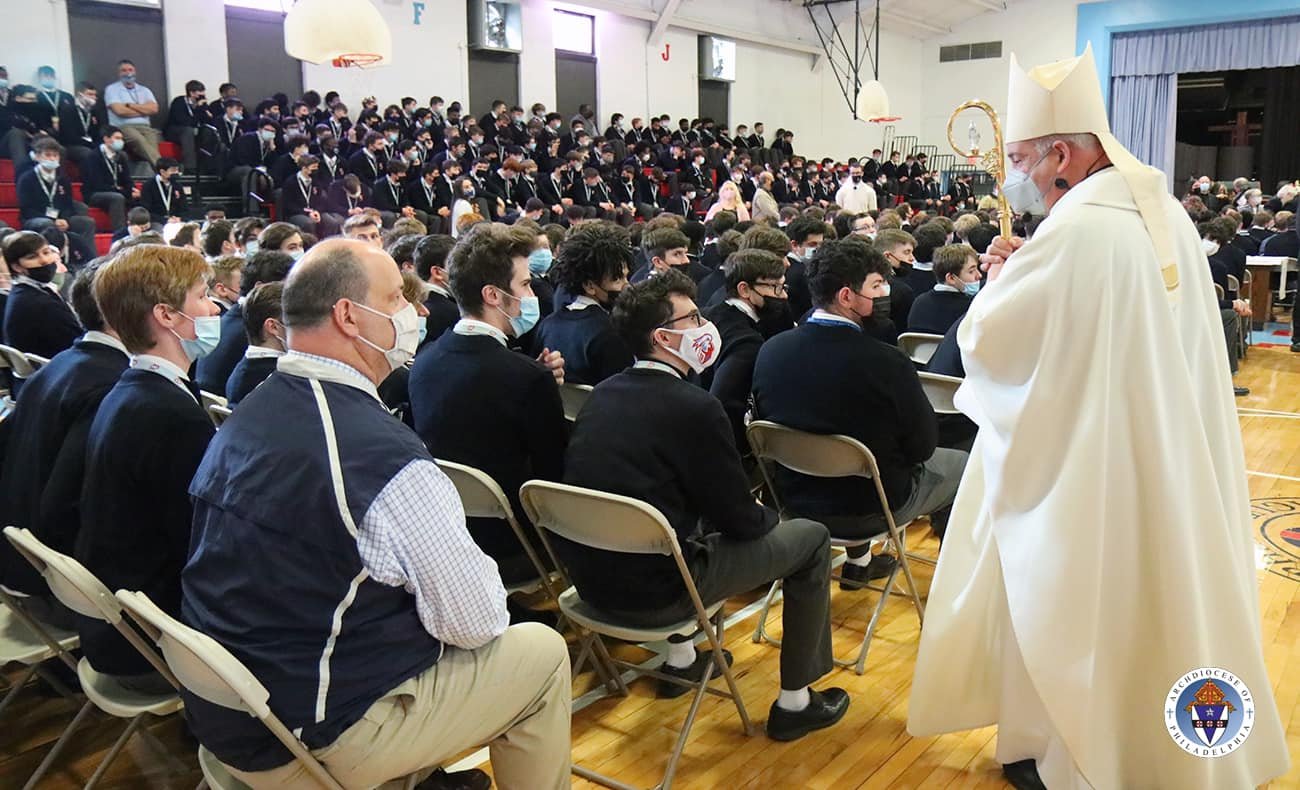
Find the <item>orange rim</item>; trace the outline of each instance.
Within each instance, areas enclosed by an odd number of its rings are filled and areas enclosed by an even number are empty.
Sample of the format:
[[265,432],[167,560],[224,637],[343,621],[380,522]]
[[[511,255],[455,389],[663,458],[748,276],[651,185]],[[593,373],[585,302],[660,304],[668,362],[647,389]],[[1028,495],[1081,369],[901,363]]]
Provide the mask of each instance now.
[[381,61],[382,57],[379,55],[371,53],[344,53],[335,57],[332,61],[332,65],[339,68],[354,67],[363,67],[373,65]]

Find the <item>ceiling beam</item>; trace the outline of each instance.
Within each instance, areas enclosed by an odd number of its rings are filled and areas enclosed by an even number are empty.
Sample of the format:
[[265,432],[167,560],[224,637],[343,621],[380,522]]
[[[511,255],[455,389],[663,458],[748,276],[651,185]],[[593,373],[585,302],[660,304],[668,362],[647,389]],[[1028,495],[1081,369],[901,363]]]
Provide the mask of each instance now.
[[934,34],[945,35],[951,33],[951,28],[944,27],[909,16],[882,8],[881,14],[882,22],[887,21],[905,25]]
[[998,0],[966,0],[967,2],[990,11],[1005,11],[1007,7],[1005,2]]
[[664,33],[671,22],[677,10],[680,6],[682,0],[668,0],[652,27],[648,40],[649,44],[654,45],[661,39]]

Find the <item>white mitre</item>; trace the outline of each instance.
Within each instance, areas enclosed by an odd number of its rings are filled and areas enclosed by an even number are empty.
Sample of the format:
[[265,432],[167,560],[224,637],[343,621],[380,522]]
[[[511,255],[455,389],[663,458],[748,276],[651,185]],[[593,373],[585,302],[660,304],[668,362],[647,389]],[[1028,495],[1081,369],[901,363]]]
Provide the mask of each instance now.
[[1111,134],[1090,43],[1081,56],[1036,66],[1027,72],[1020,67],[1015,55],[1011,54],[1008,105],[1003,137],[1008,142],[1019,142],[1046,136],[1090,133],[1096,136],[1109,159],[1127,182],[1153,243],[1167,290],[1173,291],[1178,284],[1174,239],[1166,217],[1165,203],[1168,199],[1167,178],[1162,172],[1139,161]]

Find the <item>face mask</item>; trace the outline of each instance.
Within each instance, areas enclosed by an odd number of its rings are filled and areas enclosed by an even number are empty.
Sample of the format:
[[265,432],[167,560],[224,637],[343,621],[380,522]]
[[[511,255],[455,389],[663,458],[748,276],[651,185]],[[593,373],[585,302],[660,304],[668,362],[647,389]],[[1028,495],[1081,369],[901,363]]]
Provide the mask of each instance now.
[[54,172],[60,167],[60,160],[53,160],[43,159],[39,161],[39,165],[48,172]]
[[428,326],[426,321],[420,321],[419,323],[417,347],[425,342],[428,332]]
[[124,84],[129,85],[134,85],[136,81],[136,75],[132,74],[133,75],[127,75],[122,77],[121,80]]
[[472,187],[463,191],[463,196],[465,199],[470,200],[475,197],[475,191]]
[[275,132],[271,130],[261,130],[259,134],[261,141],[267,142],[271,141],[275,139]]
[[8,88],[9,83],[8,78],[0,78],[0,89]]
[[289,255],[294,262],[298,261],[305,255],[305,251],[301,249],[296,249],[289,252]]
[[388,142],[395,143],[399,140],[399,135],[395,133],[391,133],[387,135]]
[[230,119],[236,121],[242,121],[244,117],[243,113],[238,112],[231,114]]
[[356,303],[357,307],[388,319],[393,326],[395,335],[394,347],[385,350],[359,334],[358,339],[373,349],[382,353],[390,367],[390,372],[405,365],[414,355],[419,343],[419,331],[421,326],[425,326],[425,322],[421,322],[414,306],[408,303],[401,309],[390,316],[363,304]]
[[216,316],[210,316],[192,317],[182,312],[178,311],[183,316],[191,320],[195,328],[196,338],[192,340],[184,338],[172,330],[173,335],[181,342],[183,351],[191,362],[205,356],[213,351],[218,345],[220,338],[220,318]]
[[664,330],[682,336],[677,349],[665,348],[666,351],[684,362],[697,374],[701,373],[715,362],[722,348],[722,341],[715,324],[706,321],[702,326],[685,330]]
[[1220,245],[1216,242],[1210,239],[1203,239],[1202,242],[1203,248],[1207,255],[1208,256],[1213,256],[1219,251]]
[[534,275],[544,275],[550,268],[553,261],[553,254],[550,249],[543,248],[534,250],[530,254],[528,260],[528,265],[530,273]]
[[259,248],[259,240],[251,240],[246,243],[245,248],[246,255],[251,256],[258,252]]
[[540,317],[540,305],[539,300],[536,296],[522,297],[517,297],[502,290],[498,289],[503,295],[520,302],[521,312],[520,316],[510,316],[498,307],[496,309],[508,318],[510,325],[515,337],[520,337],[532,329]]
[[1007,199],[1011,209],[1019,215],[1027,212],[1037,215],[1043,215],[1047,213],[1047,209],[1042,192],[1029,176],[1029,173],[1045,159],[1050,151],[1041,156],[1028,170],[1011,169],[1002,188],[1003,193]]
[[862,177],[858,175],[855,175],[850,178],[854,184],[858,184],[862,181]]
[[49,264],[40,267],[25,269],[21,270],[24,275],[40,283],[45,284],[52,282],[55,278],[57,271],[57,264]]
[[979,292],[981,285],[980,281],[977,280],[972,282],[964,282],[962,290],[966,295],[974,297]]
[[84,109],[89,109],[93,108],[95,104],[95,100],[84,96],[78,96],[78,104]]
[[1202,193],[1208,193],[1211,185],[1208,183],[1203,183],[1199,185],[1199,191]]

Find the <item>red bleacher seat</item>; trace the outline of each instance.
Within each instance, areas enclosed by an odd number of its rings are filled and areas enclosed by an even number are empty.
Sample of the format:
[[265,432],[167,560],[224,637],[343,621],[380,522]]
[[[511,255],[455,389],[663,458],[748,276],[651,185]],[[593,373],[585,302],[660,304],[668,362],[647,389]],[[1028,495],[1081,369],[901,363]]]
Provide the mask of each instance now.
[[22,224],[20,218],[20,210],[16,208],[0,208],[0,220],[9,226],[15,228],[21,228]]
[[0,181],[14,182],[14,172],[13,161],[5,159],[0,161]]
[[107,254],[112,244],[112,233],[96,233],[94,238],[97,255],[103,256]]
[[180,145],[169,141],[161,141],[159,144],[159,151],[161,156],[177,159],[181,159],[182,153]]
[[103,209],[92,207],[88,207],[88,216],[94,220],[98,231],[110,233],[115,230],[112,226],[109,216]]
[[16,193],[16,184],[12,182],[0,182],[0,208],[15,208],[19,206]]

